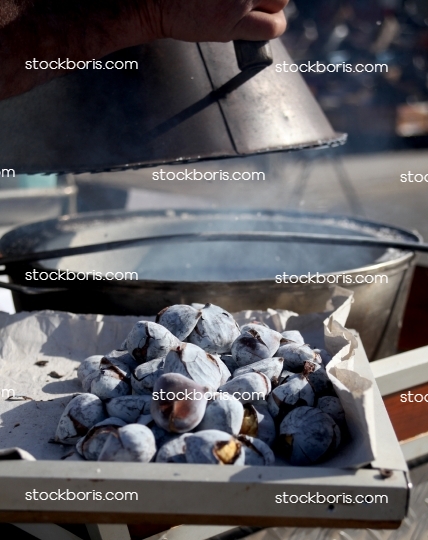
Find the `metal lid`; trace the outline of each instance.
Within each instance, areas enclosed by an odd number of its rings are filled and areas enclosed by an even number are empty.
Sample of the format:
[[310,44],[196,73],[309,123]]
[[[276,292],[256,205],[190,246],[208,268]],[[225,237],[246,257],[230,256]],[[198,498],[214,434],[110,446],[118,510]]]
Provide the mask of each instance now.
[[212,92],[235,77],[239,71],[232,43],[223,44],[211,43],[198,44],[169,40],[162,40],[121,51],[109,57],[113,60],[133,60],[138,62],[139,69],[92,69],[80,71],[56,79],[25,94],[0,102],[0,164],[19,173],[66,173],[93,172],[248,155],[258,153],[342,144],[347,137],[335,133],[299,73],[276,73],[275,63],[292,62],[282,42],[278,39],[272,42],[274,65],[267,68],[224,97],[212,98]]

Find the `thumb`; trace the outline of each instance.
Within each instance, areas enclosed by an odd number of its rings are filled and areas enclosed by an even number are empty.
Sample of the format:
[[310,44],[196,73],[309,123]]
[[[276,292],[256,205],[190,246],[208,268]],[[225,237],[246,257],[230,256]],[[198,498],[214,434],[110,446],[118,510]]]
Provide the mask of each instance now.
[[283,11],[277,13],[271,14],[265,12],[254,10],[241,19],[234,28],[232,35],[232,40],[242,40],[261,41],[273,39],[283,34],[286,28],[286,20]]

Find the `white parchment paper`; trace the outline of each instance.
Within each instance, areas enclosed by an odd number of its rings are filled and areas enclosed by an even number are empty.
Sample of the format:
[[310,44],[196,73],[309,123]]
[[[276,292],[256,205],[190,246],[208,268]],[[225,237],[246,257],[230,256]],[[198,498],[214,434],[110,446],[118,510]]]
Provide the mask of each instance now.
[[[60,459],[73,448],[49,442],[54,436],[58,421],[64,408],[73,395],[82,391],[75,373],[80,362],[90,355],[105,354],[118,347],[126,337],[134,323],[141,318],[129,316],[78,315],[64,312],[42,311],[29,313],[8,314],[0,312],[0,389],[4,390],[0,402],[0,448],[19,447],[29,452],[37,459]],[[295,313],[283,310],[247,311],[233,314],[240,325],[255,318],[264,322],[276,330],[299,330],[311,346],[325,348],[333,357],[327,368],[330,378],[343,405],[352,439],[337,455],[321,466],[348,468],[357,468],[367,464],[375,459],[373,392],[372,382],[360,376],[354,369],[353,358],[357,342],[352,333],[344,327],[353,300],[352,293],[336,286],[325,312],[300,316]],[[18,400],[5,399],[14,393]],[[41,361],[45,361],[47,365],[36,365]],[[145,316],[144,320],[155,320]]]

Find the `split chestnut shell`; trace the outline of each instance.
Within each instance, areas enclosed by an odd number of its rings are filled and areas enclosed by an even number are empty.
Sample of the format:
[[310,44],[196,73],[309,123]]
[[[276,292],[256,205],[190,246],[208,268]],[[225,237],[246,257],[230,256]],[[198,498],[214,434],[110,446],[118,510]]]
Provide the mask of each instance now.
[[85,435],[91,427],[100,422],[106,418],[102,401],[97,396],[90,394],[79,394],[70,401],[64,410],[60,418],[56,431],[55,440],[60,443],[73,445],[77,443],[79,439]]
[[200,423],[205,413],[207,402],[205,395],[208,389],[196,383],[190,379],[178,373],[168,373],[161,376],[157,381],[154,387],[150,411],[156,424],[165,430],[176,433],[184,433],[190,431]]
[[214,429],[236,435],[240,432],[244,416],[244,409],[242,403],[232,396],[227,396],[229,399],[221,399],[222,394],[220,394],[214,399],[209,401],[206,408],[205,414],[200,424],[197,426],[196,431],[210,430]]
[[268,405],[271,415],[275,418],[280,420],[294,408],[304,405],[307,406],[314,406],[315,396],[312,388],[303,374],[295,374],[287,379],[285,383],[275,388],[272,392],[268,399]]
[[303,370],[305,362],[311,362],[319,364],[321,363],[321,357],[307,345],[299,345],[296,343],[288,343],[281,346],[277,351],[276,356],[280,356],[284,358],[284,363],[283,365],[284,369],[295,373],[299,373]]
[[166,357],[163,370],[164,374],[171,373],[178,373],[192,380],[201,385],[207,386],[213,392],[217,390],[220,385],[223,378],[223,373],[220,367],[220,359],[213,356],[194,344],[188,343],[180,343],[177,347],[170,351]]
[[106,400],[106,407],[108,414],[112,417],[120,418],[127,423],[135,423],[139,417],[144,414],[149,414],[150,410],[150,405],[152,398],[150,395],[127,395]]
[[202,464],[214,464],[241,465],[245,465],[245,453],[239,440],[230,434],[217,430],[207,430],[193,434],[189,434],[185,442],[185,455],[187,463]]
[[226,383],[219,388],[219,392],[225,392],[232,395],[242,403],[247,403],[258,400],[264,400],[271,391],[271,381],[265,374],[258,372],[252,372],[237,376]]
[[184,341],[194,329],[202,314],[201,311],[191,306],[183,304],[177,304],[165,308],[157,314],[156,322],[169,330],[180,341]]
[[242,444],[244,450],[245,460],[245,465],[260,466],[269,466],[275,464],[275,458],[274,454],[267,444],[261,440],[250,436],[241,435],[237,438]]
[[138,424],[130,424],[121,427],[114,433],[110,433],[106,440],[102,450],[98,458],[99,461],[142,462],[146,463],[152,460],[156,452],[156,445],[154,435],[148,427]]
[[331,396],[325,396],[318,399],[317,406],[321,411],[331,416],[336,423],[341,429],[345,427],[346,423],[346,419],[344,410],[339,399],[339,398]]
[[133,327],[126,340],[127,347],[128,351],[138,363],[141,363],[159,358],[165,357],[171,349],[179,344],[179,340],[168,330],[162,325],[146,321],[139,321]]
[[186,446],[186,439],[190,434],[184,434],[182,435],[178,435],[164,444],[159,450],[156,456],[155,461],[159,463],[186,463],[186,458],[185,454]]
[[272,354],[279,348],[281,341],[283,337],[280,333],[266,326],[260,324],[250,323],[241,327],[241,333],[253,331],[257,332],[260,336],[262,340]]
[[[275,355],[280,342],[281,335],[268,328],[257,325],[247,325],[248,330],[244,330],[240,336],[233,343],[231,350],[232,355],[239,367],[246,366],[264,359],[283,355],[279,354]],[[278,334],[279,338],[274,335]]]
[[299,331],[295,330],[289,330],[281,333],[282,336],[285,340],[293,342],[299,345],[304,345],[305,343],[304,339],[302,335]]
[[341,436],[340,429],[331,417],[317,408],[302,406],[292,411],[285,417],[280,426],[280,442],[283,453],[288,457],[292,465],[311,465],[322,461],[331,456],[340,444]]
[[149,361],[139,365],[134,371],[131,377],[131,385],[135,394],[146,394],[150,395],[157,380],[164,372],[163,370],[164,364],[164,358]]
[[130,380],[124,372],[120,368],[113,366],[110,368],[100,370],[96,377],[93,378],[91,382],[90,389],[91,393],[103,400],[131,394],[131,389]]
[[264,373],[271,381],[277,383],[280,377],[283,370],[283,365],[284,359],[281,357],[277,357],[275,358],[267,358],[240,368],[234,371],[234,377],[248,373],[257,372]]
[[89,357],[82,361],[77,370],[77,376],[78,380],[82,383],[86,377],[92,373],[98,372],[99,370],[100,363],[103,357],[102,355],[94,355]]
[[108,418],[94,425],[83,438],[79,440],[76,446],[77,452],[87,460],[93,461],[97,461],[107,438],[112,433],[116,433],[118,428],[127,425],[123,420],[116,418]]
[[264,401],[257,401],[259,402],[249,403],[244,405],[244,416],[241,428],[240,434],[254,437],[261,440],[270,446],[274,443],[276,436],[276,427],[273,419],[268,409],[267,403]]
[[239,327],[232,315],[221,307],[210,304],[206,304],[200,311],[201,315],[194,329],[188,337],[188,341],[200,347],[209,353],[216,354],[221,354],[230,352],[232,344],[240,334]]

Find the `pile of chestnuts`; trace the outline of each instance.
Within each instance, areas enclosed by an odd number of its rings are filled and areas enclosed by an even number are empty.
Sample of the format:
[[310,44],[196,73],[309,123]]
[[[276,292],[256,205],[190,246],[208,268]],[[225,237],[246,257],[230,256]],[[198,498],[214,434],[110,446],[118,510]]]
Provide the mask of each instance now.
[[310,465],[319,463],[334,455],[347,431],[344,412],[325,369],[331,358],[327,352],[307,345],[298,331],[276,332],[263,323],[255,321],[240,327],[230,313],[215,305],[207,304],[200,309],[187,305],[174,305],[166,308],[157,315],[156,322],[140,321],[136,323],[120,348],[104,356],[91,356],[80,364],[76,373],[85,393],[79,394],[68,403],[59,421],[55,438],[58,443],[76,446],[77,453],[86,460],[103,461],[160,462],[244,465],[274,465],[276,457],[286,459],[291,465]]

